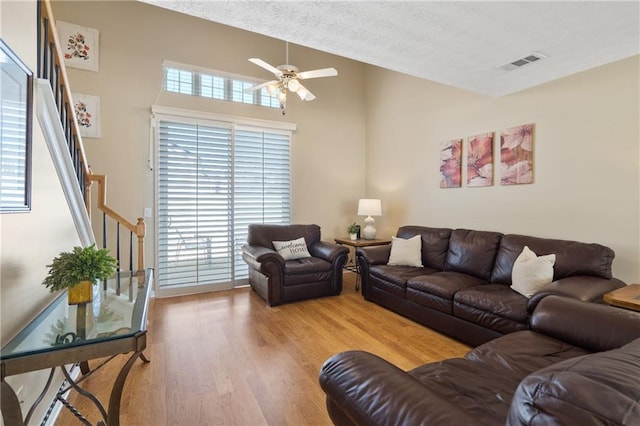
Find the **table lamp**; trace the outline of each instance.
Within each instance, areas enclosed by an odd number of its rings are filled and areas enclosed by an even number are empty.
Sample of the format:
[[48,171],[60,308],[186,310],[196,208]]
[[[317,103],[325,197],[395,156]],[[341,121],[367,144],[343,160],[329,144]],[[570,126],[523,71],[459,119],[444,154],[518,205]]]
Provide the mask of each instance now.
[[381,216],[381,199],[360,199],[359,201],[357,214],[361,216],[367,216],[364,221],[366,225],[362,231],[363,239],[370,240],[375,239],[376,235],[376,230],[373,226],[375,219],[371,216]]

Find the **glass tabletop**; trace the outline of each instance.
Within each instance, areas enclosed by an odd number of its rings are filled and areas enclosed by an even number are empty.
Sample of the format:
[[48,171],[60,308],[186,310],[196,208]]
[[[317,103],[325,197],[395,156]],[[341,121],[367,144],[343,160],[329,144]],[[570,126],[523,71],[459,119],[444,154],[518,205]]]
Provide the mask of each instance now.
[[97,282],[93,288],[93,301],[85,304],[68,305],[66,291],[59,296],[26,327],[0,350],[0,358],[3,360],[26,355],[127,337],[146,330],[146,319],[152,270],[147,271],[121,272],[106,281]]

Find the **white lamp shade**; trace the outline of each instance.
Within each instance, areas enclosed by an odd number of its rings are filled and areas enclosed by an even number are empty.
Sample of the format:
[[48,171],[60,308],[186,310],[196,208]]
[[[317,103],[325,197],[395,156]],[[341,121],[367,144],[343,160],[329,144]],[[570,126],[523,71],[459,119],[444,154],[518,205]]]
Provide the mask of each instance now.
[[381,216],[382,212],[381,207],[381,199],[360,199],[359,201],[357,214],[361,216]]
[[300,84],[298,80],[294,79],[291,79],[288,83],[288,85],[287,86],[290,91],[295,92],[300,88]]

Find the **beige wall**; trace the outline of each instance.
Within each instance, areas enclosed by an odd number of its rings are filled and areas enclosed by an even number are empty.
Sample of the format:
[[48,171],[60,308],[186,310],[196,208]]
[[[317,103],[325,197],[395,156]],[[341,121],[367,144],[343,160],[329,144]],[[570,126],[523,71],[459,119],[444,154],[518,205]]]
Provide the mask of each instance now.
[[[615,249],[614,275],[628,282],[640,282],[640,211],[639,57],[634,57],[501,98],[490,98],[374,67],[368,67],[366,72],[367,100],[367,193],[382,198],[384,215],[375,222],[384,235],[391,235],[402,224],[479,229],[600,243]],[[439,189],[439,144],[444,141],[507,128],[524,123],[535,123],[535,184],[506,187],[498,185],[480,188]]]
[[[59,252],[69,250],[80,242],[69,210],[37,119],[34,116],[32,156],[32,205],[30,213],[0,214],[0,225],[1,335],[2,344],[24,327],[34,316],[48,304],[53,297],[41,283],[47,272],[46,266]],[[36,68],[36,2],[4,2],[0,3],[1,19],[1,36],[35,74]],[[33,28],[33,31],[25,31],[25,28]]]
[[[267,80],[271,78],[270,74],[247,61],[251,57],[259,57],[276,66],[285,62],[285,42],[209,22],[137,2],[56,2],[53,7],[56,19],[98,29],[100,33],[100,68],[98,73],[67,68],[74,92],[100,96],[102,111],[102,138],[85,140],[85,146],[93,172],[107,174],[109,181],[109,204],[126,217],[132,219],[143,214],[143,208],[153,206],[153,173],[148,168],[150,107],[154,104],[224,114],[295,123],[298,129],[293,138],[292,151],[292,221],[299,223],[318,223],[322,228],[324,240],[346,234],[346,226],[354,219],[358,198],[364,196],[365,176],[364,64],[297,46],[290,46],[290,61],[303,70],[333,66],[339,71],[338,77],[311,80],[305,85],[318,96],[313,102],[302,103],[297,97],[289,102],[287,115],[283,118],[279,110],[229,102],[161,92],[163,59]],[[149,219],[147,248],[153,247],[153,222]],[[147,264],[152,265],[153,253],[147,249]]]

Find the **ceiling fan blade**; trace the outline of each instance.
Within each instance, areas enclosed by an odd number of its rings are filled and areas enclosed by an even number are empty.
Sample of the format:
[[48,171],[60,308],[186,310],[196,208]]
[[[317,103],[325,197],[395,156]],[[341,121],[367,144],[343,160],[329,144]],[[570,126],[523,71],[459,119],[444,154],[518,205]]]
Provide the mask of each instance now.
[[279,79],[282,75],[282,71],[273,66],[258,58],[250,58],[249,61],[271,72],[276,75]]
[[244,92],[251,92],[259,90],[271,84],[278,84],[278,81],[276,80],[271,80],[273,81],[268,81],[246,89],[244,89]]
[[306,101],[311,101],[317,98],[316,97],[316,96],[311,93],[308,89],[301,84],[296,92],[301,99],[301,100]]
[[335,68],[323,68],[325,69],[320,69],[308,71],[301,72],[297,73],[297,77],[301,79],[308,79],[312,78],[327,77],[336,76],[339,74]]

